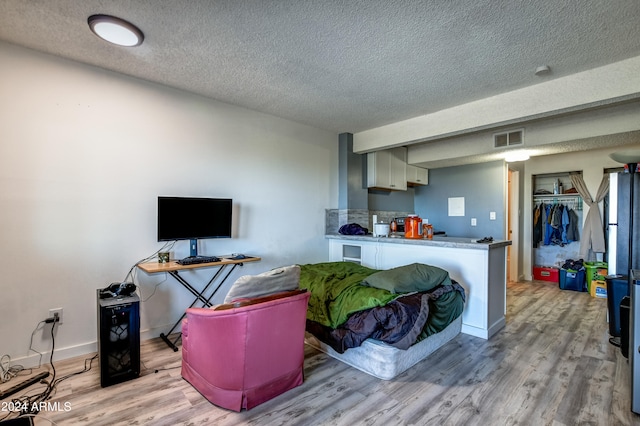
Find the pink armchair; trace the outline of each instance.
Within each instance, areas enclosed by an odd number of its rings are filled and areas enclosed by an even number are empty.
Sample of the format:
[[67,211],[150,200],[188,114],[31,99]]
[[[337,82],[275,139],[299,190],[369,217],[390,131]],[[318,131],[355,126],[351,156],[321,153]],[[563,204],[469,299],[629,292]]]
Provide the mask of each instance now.
[[190,383],[209,401],[221,407],[236,411],[248,409],[267,401],[303,383],[304,339],[307,306],[310,295],[306,290],[297,290],[219,306],[213,309],[193,308],[187,310],[187,315],[182,325],[182,377]]

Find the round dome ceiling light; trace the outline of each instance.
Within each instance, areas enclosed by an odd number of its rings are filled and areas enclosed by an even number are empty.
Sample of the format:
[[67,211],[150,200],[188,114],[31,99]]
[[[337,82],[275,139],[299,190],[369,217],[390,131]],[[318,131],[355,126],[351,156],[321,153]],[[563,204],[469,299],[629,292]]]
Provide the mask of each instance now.
[[93,15],[88,18],[88,23],[92,32],[102,39],[114,44],[127,47],[133,47],[142,44],[144,37],[143,33],[134,25],[126,21],[119,18],[107,15],[99,15]]
[[541,76],[548,75],[551,71],[550,67],[546,65],[543,65],[536,68],[535,73],[536,76]]

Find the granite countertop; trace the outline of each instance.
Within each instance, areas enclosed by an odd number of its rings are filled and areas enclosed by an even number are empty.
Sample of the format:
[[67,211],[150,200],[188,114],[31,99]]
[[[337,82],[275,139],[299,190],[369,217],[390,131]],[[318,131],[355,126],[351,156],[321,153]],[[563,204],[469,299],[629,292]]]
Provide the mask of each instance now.
[[371,234],[363,235],[326,234],[325,237],[331,239],[338,239],[354,241],[377,242],[383,243],[416,245],[461,248],[486,250],[509,246],[513,243],[509,240],[495,240],[490,243],[478,243],[479,238],[452,237],[440,236],[434,236],[433,239],[409,239],[402,237],[375,237]]

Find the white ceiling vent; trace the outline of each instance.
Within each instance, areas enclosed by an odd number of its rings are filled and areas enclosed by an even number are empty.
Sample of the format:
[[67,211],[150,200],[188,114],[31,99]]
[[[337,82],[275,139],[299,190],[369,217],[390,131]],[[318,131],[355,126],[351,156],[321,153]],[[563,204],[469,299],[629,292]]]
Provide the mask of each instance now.
[[524,141],[524,129],[520,129],[512,131],[503,133],[494,134],[494,148],[502,148],[506,147],[523,145]]

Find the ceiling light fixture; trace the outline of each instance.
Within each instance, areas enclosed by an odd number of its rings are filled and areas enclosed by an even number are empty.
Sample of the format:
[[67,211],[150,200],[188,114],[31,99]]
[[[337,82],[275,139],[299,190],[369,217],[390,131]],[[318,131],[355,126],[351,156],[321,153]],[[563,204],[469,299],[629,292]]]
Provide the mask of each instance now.
[[93,33],[99,37],[111,43],[122,46],[133,47],[142,44],[144,37],[143,33],[134,25],[126,21],[116,17],[98,14],[99,15],[93,15],[88,18],[88,23]]
[[543,76],[549,74],[551,70],[549,66],[545,65],[543,65],[536,68],[535,73],[536,76]]
[[525,161],[529,159],[530,158],[529,154],[525,151],[514,151],[512,152],[508,152],[506,153],[504,158],[506,162],[514,162]]

